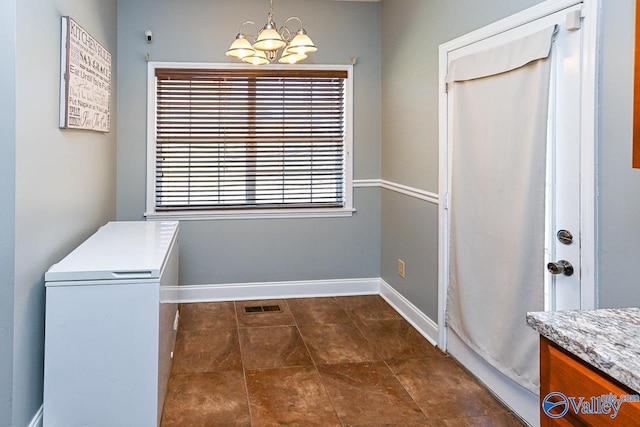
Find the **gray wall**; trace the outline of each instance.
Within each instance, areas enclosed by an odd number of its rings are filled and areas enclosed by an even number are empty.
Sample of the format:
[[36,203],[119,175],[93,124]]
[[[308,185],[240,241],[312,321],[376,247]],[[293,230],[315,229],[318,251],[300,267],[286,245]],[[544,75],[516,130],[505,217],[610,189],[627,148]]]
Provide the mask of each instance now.
[[16,117],[15,106],[16,93],[15,88],[15,60],[16,0],[0,1],[0,56],[3,64],[0,68],[0,426],[9,426],[11,421],[13,371],[13,313],[14,245],[15,197],[15,124]]
[[633,100],[634,26],[635,0],[603,0],[601,38],[602,55],[600,64],[599,147],[599,267],[599,307],[619,307],[640,306],[640,283],[637,264],[640,254],[640,169],[631,169]]
[[[438,205],[385,189],[382,194],[382,215],[381,230],[382,234],[381,267],[384,280],[411,302],[431,319],[437,322],[438,294],[438,227]],[[405,263],[405,279],[397,275],[397,259],[402,259]]]
[[[182,221],[180,284],[202,284],[371,277],[379,277],[380,223],[379,189],[354,189],[354,203],[357,213],[351,218],[278,220]],[[185,2],[145,0],[132,1],[120,0],[118,6],[119,78],[118,179],[118,219],[123,220],[143,219],[146,181],[146,52],[155,61],[231,62],[224,54],[243,21],[252,20],[263,26],[269,3],[246,0],[193,1]],[[309,0],[278,0],[274,5],[275,22],[281,25],[288,16],[299,16],[319,49],[304,63],[333,64],[350,64],[350,57],[358,57],[359,62],[354,69],[355,112],[354,171],[356,179],[380,177],[380,5],[376,3],[351,3]],[[146,44],[144,31],[153,30],[153,44]]]
[[[0,406],[0,425],[27,426],[42,403],[44,328],[44,274],[50,265],[58,261],[101,225],[115,218],[116,146],[116,121],[112,122],[114,131],[108,134],[79,131],[62,131],[58,127],[60,61],[60,15],[70,15],[116,56],[117,2],[100,0],[24,0],[17,3],[17,12],[6,18],[3,10],[2,24],[13,16],[16,23],[15,54],[16,76],[11,80],[15,89],[15,137],[8,140],[8,155],[15,148],[15,159],[8,170],[15,169],[15,189],[0,189],[3,202],[2,220],[13,220],[14,236],[5,236],[4,229],[0,236],[2,244],[2,262],[15,260],[13,279],[9,277],[9,313],[13,313],[12,338],[6,348],[3,335],[2,351],[9,350],[12,363],[12,377],[0,382],[1,405],[5,405],[5,397],[9,396],[11,407]],[[3,211],[5,198],[15,206],[15,218]],[[114,120],[116,85],[114,72],[112,110]],[[1,73],[12,73],[3,66]],[[0,372],[5,369],[3,356]],[[2,129],[12,126],[2,122]]]
[[379,224],[380,190],[373,188],[365,188],[356,191],[354,202],[359,211],[351,218],[333,218],[313,220],[311,225],[308,219],[296,219],[256,221],[213,221],[204,226],[196,221],[185,221],[181,223],[180,238],[181,242],[180,253],[181,284],[270,282],[288,280],[326,280],[330,279],[379,277]]

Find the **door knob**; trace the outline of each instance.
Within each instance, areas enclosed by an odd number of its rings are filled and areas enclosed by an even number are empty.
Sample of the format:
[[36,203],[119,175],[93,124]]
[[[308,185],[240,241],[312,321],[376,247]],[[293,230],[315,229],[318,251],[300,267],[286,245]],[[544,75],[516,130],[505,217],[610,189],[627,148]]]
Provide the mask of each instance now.
[[574,269],[571,263],[565,260],[561,260],[557,262],[551,262],[547,264],[547,268],[550,273],[555,275],[559,274],[563,274],[566,276],[570,276],[574,274]]

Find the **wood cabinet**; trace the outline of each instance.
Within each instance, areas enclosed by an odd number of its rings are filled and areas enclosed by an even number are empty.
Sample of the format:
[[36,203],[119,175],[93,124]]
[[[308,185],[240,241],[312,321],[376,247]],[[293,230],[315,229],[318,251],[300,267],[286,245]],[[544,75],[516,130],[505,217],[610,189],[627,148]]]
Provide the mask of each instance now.
[[640,4],[637,4],[635,10],[635,50],[634,89],[633,132],[633,143],[632,166],[635,168],[640,168]]
[[[541,379],[540,392],[541,426],[601,426],[614,425],[618,427],[629,426],[638,426],[640,422],[640,402],[629,402],[621,403],[617,414],[613,417],[614,411],[612,407],[602,403],[608,399],[601,396],[612,396],[618,398],[622,396],[637,396],[638,392],[632,390],[574,356],[542,336],[540,342],[540,375]],[[554,415],[558,415],[566,409],[566,414],[558,418],[551,417],[546,414],[543,406],[545,401],[550,402],[560,402],[555,408],[549,411]],[[550,397],[549,393],[557,393]]]

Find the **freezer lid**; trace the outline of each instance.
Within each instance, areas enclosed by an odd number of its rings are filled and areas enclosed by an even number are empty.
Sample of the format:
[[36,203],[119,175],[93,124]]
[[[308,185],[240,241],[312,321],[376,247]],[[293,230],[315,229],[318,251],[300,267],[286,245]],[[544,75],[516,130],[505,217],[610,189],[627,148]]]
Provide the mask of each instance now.
[[105,280],[155,279],[160,277],[169,249],[177,237],[178,222],[170,221],[159,222],[155,221],[131,221],[129,222],[110,222],[103,226],[94,234],[58,263],[53,265],[45,274],[46,286],[55,286],[57,282],[67,282]]

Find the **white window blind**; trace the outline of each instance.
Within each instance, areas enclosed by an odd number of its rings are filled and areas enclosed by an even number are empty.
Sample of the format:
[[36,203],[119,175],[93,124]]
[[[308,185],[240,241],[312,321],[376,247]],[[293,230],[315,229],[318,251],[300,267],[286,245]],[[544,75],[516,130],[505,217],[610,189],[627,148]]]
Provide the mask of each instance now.
[[156,68],[155,73],[155,212],[196,210],[282,208],[344,208],[345,166],[345,81],[348,72],[343,70],[178,69]]

